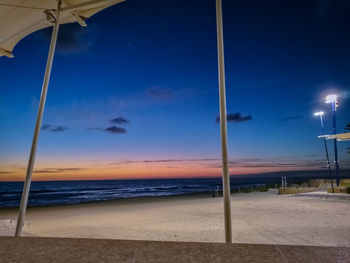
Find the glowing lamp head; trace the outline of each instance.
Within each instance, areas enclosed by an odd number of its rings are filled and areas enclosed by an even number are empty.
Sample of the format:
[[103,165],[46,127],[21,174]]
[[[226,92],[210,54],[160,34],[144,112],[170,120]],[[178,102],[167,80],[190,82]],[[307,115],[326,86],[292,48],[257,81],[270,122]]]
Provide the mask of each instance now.
[[322,111],[318,112],[316,112],[315,111],[314,116],[323,116],[324,114],[324,112]]
[[335,103],[337,100],[338,96],[334,94],[333,94],[326,96],[325,101],[327,103]]

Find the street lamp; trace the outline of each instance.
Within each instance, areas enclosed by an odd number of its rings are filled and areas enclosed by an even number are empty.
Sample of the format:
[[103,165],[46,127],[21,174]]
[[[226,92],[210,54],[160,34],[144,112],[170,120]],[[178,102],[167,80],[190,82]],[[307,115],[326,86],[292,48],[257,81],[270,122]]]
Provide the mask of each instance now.
[[[328,149],[325,136],[323,137],[325,149],[327,161],[327,165],[331,182],[332,190],[332,191],[334,194],[333,179],[330,164],[329,158]],[[319,116],[320,118],[322,130],[322,135],[325,135],[323,120],[323,118],[324,112],[322,111],[318,112],[316,112],[315,111],[314,116]]]
[[[333,133],[335,136],[336,132],[336,111],[338,106],[337,103],[338,96],[334,94],[333,94],[326,96],[325,101],[328,104],[332,103],[333,117]],[[337,140],[338,139],[334,138],[334,142],[335,160],[336,178],[336,184],[338,187],[340,182],[339,175],[339,168],[338,157],[337,144]]]

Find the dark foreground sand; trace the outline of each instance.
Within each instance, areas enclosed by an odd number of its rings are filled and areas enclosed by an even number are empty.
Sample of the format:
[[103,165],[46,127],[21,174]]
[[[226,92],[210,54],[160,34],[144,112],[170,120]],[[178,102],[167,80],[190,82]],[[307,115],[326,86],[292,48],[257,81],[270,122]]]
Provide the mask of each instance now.
[[63,263],[72,262],[114,262],[133,263],[137,262],[148,263],[189,263],[217,262],[224,263],[297,263],[333,263],[337,262],[342,263],[347,262],[350,257],[350,248],[343,247],[277,245],[237,244],[198,242],[141,241],[130,240],[59,238],[37,237],[24,237],[19,238],[2,236],[0,239],[0,261],[5,263],[14,262],[36,263],[47,262]]
[[[159,198],[153,199],[140,199],[128,201],[118,201],[68,206],[29,208],[26,216],[25,235],[49,237],[68,237],[147,240],[224,242],[223,223],[223,209],[222,198],[213,198],[209,196],[196,197]],[[350,247],[350,200],[327,199],[303,196],[296,197],[284,195],[276,195],[274,190],[265,193],[233,194],[231,198],[232,202],[232,212],[233,242],[238,243],[309,245]],[[17,209],[0,209],[0,235],[13,235]]]

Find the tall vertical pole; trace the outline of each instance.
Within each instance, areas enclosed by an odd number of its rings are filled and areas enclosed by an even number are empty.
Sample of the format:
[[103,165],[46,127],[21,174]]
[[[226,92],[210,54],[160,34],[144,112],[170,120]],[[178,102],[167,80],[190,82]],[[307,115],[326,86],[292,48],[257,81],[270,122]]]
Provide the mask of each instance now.
[[225,94],[225,74],[224,55],[223,36],[222,13],[222,0],[216,0],[216,11],[217,33],[218,66],[219,88],[220,114],[220,121],[221,141],[222,163],[223,194],[224,200],[224,215],[225,237],[225,243],[232,243],[232,236],[231,213],[230,184],[228,161],[227,131],[226,95]]
[[[325,137],[323,138],[325,149],[327,161],[327,165],[330,178],[331,183],[332,191],[334,194],[333,178],[331,169],[330,164],[328,150],[326,139]],[[323,120],[322,114],[321,113],[320,118],[322,130],[322,135],[325,135]]]
[[15,236],[21,236],[22,232],[27,205],[30,188],[32,176],[36,153],[38,141],[43,116],[47,93],[48,88],[55,49],[56,45],[59,26],[59,21],[61,9],[61,0],[58,0],[58,5],[55,22],[53,28],[48,57],[45,72],[42,88],[37,118],[35,127],[31,149],[26,174],[19,212],[17,222]]
[[[339,173],[339,166],[338,157],[337,144],[337,140],[338,139],[334,138],[334,147],[335,161],[336,179],[336,184],[338,187],[340,182]],[[333,116],[333,132],[335,136],[336,134],[336,101],[334,101],[332,102]]]

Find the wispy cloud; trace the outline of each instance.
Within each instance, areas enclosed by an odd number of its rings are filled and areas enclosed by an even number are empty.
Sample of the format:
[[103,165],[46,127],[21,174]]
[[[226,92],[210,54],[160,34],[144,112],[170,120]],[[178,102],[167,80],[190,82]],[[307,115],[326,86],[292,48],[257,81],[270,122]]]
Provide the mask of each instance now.
[[42,126],[41,129],[43,131],[58,132],[62,132],[68,129],[68,127],[62,126],[56,126],[48,124],[46,124]]
[[27,167],[24,165],[12,164],[11,167],[15,169],[22,170],[26,170]]
[[47,168],[33,171],[35,172],[33,173],[56,173],[70,171],[79,171],[84,169],[85,168],[74,167],[72,168]]
[[53,132],[62,132],[68,129],[68,127],[60,126],[56,126],[58,127],[55,127],[49,131]]
[[[318,169],[323,168],[325,163],[324,160],[315,159],[313,160],[304,160],[289,158],[272,157],[270,158],[241,158],[233,159],[229,160],[229,167],[234,169],[235,168],[259,168],[266,169],[270,168],[276,170],[276,168],[280,168],[280,170],[291,169],[302,169],[300,168],[309,169]],[[120,166],[138,164],[162,164],[165,166],[170,166],[173,168],[178,167],[177,164],[183,163],[194,163],[210,168],[221,168],[222,166],[220,158],[192,158],[187,159],[159,159],[151,160],[147,159],[141,160],[128,160],[109,163],[110,166]],[[350,166],[350,162],[343,162],[344,167]]]
[[[208,166],[213,168],[217,168],[221,167],[221,159],[217,158],[192,158],[188,159],[172,159],[142,160],[130,160],[110,163],[110,165],[123,165],[143,163],[145,164],[152,163],[161,163],[165,164],[174,163],[202,163]],[[277,162],[281,160],[270,160],[259,158],[243,158],[239,159],[229,160],[229,165],[232,167],[243,167],[241,166],[248,167],[278,167],[295,166],[298,164],[295,162]]]
[[14,172],[11,171],[0,171],[0,174],[10,174]]
[[130,164],[147,163],[162,163],[166,164],[170,163],[174,163],[195,162],[208,162],[217,161],[220,159],[212,158],[199,158],[197,159],[167,159],[149,160],[131,160],[116,162],[110,163],[110,165],[126,165]]
[[[286,168],[293,169],[297,169],[302,167],[305,168],[313,168],[318,169],[324,167],[325,161],[316,159],[312,160],[305,160],[285,158],[270,158],[266,159],[262,158],[261,159],[253,158],[245,158],[243,159],[235,159],[229,161],[229,167],[232,168],[242,167],[245,168],[281,168],[281,170]],[[211,168],[221,168],[221,164],[219,163],[209,163],[205,165]],[[348,164],[343,163],[345,167]]]
[[178,101],[182,101],[194,98],[196,98],[200,92],[204,92],[200,89],[195,87],[182,87],[185,85],[181,84],[180,84],[176,83],[178,84],[173,84],[169,88],[168,84],[158,85],[154,85],[146,89],[146,94],[149,99],[147,103],[150,104],[148,103],[154,104],[155,101],[162,102]]
[[174,98],[174,93],[173,89],[169,88],[165,88],[157,86],[151,86],[147,91],[147,93],[151,98],[161,100],[169,100]]
[[[250,115],[244,116],[243,117],[241,113],[237,112],[235,113],[227,114],[227,122],[231,122],[238,123],[246,121],[248,121],[252,120],[252,116]],[[220,116],[218,116],[217,115],[216,120],[217,123],[220,122]]]

